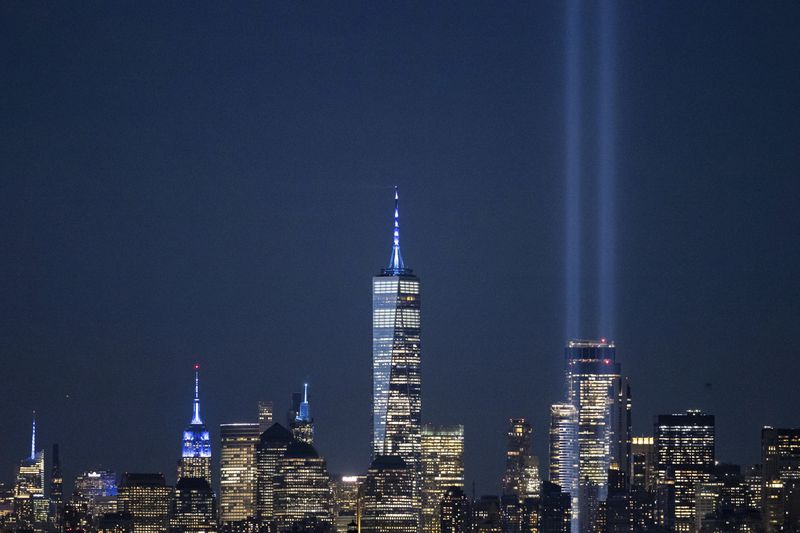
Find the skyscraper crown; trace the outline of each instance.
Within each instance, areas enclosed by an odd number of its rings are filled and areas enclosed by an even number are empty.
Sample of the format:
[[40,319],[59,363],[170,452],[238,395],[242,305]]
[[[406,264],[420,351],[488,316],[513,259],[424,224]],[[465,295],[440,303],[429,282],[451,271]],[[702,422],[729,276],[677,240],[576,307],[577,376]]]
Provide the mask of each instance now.
[[399,199],[398,188],[395,186],[394,197],[395,201],[394,210],[393,235],[393,241],[392,250],[388,267],[382,270],[382,274],[394,276],[409,274],[413,271],[405,267],[400,250],[399,213]]

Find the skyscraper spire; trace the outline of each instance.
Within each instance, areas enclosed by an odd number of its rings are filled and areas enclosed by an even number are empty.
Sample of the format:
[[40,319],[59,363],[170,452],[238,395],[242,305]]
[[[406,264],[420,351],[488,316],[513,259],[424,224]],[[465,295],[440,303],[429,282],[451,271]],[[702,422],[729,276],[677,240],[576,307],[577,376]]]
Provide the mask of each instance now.
[[195,394],[193,408],[193,416],[191,424],[202,424],[202,421],[200,417],[200,411],[199,388],[199,364],[194,364],[195,374]]
[[36,413],[34,409],[33,413],[32,428],[31,454],[30,459],[35,461],[36,449],[36,419],[35,417]]
[[399,237],[400,239],[399,228],[399,198],[397,185],[395,187],[395,201],[394,218],[393,241],[393,246],[389,266],[387,270],[396,275],[405,270],[403,261],[400,250]]

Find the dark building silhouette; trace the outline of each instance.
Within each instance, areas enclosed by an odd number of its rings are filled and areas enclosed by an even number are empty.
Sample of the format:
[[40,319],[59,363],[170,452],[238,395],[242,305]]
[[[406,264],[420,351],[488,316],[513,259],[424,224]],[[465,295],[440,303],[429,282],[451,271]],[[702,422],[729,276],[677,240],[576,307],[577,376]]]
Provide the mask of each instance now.
[[420,525],[420,513],[414,499],[414,473],[400,456],[377,455],[372,463],[365,478],[361,527],[362,533],[402,532],[417,533]]
[[540,493],[538,514],[539,516],[539,533],[569,533],[571,529],[571,495],[567,492],[563,492],[560,486],[550,482],[543,481]]
[[53,528],[57,531],[61,530],[63,523],[63,477],[60,460],[58,444],[54,444],[52,448],[52,461],[49,491],[50,509],[50,521]]
[[466,533],[469,531],[470,503],[465,495],[463,490],[459,488],[450,488],[445,493],[440,505],[440,529],[441,533]]
[[215,497],[207,479],[200,477],[183,477],[177,482],[171,504],[171,510],[169,522],[169,532],[174,533],[214,533],[217,529],[217,513]]

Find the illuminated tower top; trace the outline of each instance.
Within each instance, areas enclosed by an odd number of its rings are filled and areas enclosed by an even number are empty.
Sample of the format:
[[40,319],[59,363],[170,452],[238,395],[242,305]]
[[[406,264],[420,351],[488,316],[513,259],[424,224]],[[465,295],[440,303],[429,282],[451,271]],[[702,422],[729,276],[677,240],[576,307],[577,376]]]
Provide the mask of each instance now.
[[395,204],[394,211],[393,234],[393,243],[392,250],[388,267],[382,270],[382,274],[386,276],[394,276],[411,274],[412,270],[405,267],[402,257],[400,249],[399,216],[399,199],[398,188],[395,186]]
[[312,420],[310,416],[310,408],[308,400],[308,383],[304,383],[304,389],[303,400],[299,407],[299,411],[295,419],[299,422],[311,422]]
[[303,398],[298,407],[294,420],[291,421],[290,424],[294,438],[299,441],[308,444],[313,444],[313,433],[314,435],[313,419],[310,415],[310,405],[308,399],[308,383],[304,383]]
[[191,424],[202,424],[202,421],[200,417],[199,385],[199,365],[195,363],[195,392],[193,410],[193,416]]
[[183,446],[182,457],[186,458],[191,457],[211,457],[210,435],[203,422],[200,416],[199,387],[199,364],[194,364],[195,376],[195,388],[193,404],[193,415],[190,423],[183,432]]
[[36,420],[35,416],[36,414],[35,410],[33,411],[32,428],[31,453],[30,458],[33,461],[36,457]]

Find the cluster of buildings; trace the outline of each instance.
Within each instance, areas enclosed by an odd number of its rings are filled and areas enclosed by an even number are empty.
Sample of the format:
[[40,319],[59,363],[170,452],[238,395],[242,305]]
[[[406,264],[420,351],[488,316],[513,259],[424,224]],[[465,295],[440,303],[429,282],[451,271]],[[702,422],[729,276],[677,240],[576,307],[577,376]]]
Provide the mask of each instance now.
[[[760,464],[744,468],[719,462],[715,454],[715,423],[713,415],[694,410],[655,417],[652,435],[631,435],[631,389],[617,360],[615,343],[607,340],[569,340],[565,349],[565,385],[563,398],[551,407],[548,463],[542,466],[533,451],[533,427],[523,418],[509,419],[505,467],[499,495],[467,495],[464,485],[464,426],[422,424],[421,399],[420,280],[404,263],[400,251],[398,196],[395,191],[393,242],[389,265],[373,278],[373,376],[371,460],[367,469],[355,475],[333,477],[314,443],[315,432],[306,383],[301,393],[294,394],[285,425],[274,420],[272,402],[258,402],[257,421],[221,424],[219,446],[214,445],[200,414],[199,371],[196,366],[192,418],[182,435],[182,450],[173,487],[162,473],[88,471],[75,478],[70,499],[65,497],[58,448],[55,444],[46,476],[44,451],[37,450],[35,414],[30,455],[19,462],[13,487],[0,485],[0,527],[3,531],[143,533],[191,532],[272,533],[297,531],[387,533],[618,533],[653,532],[707,533],[736,532],[767,533],[800,531],[800,429],[764,427]],[[220,470],[212,472],[212,450],[218,449]]]

